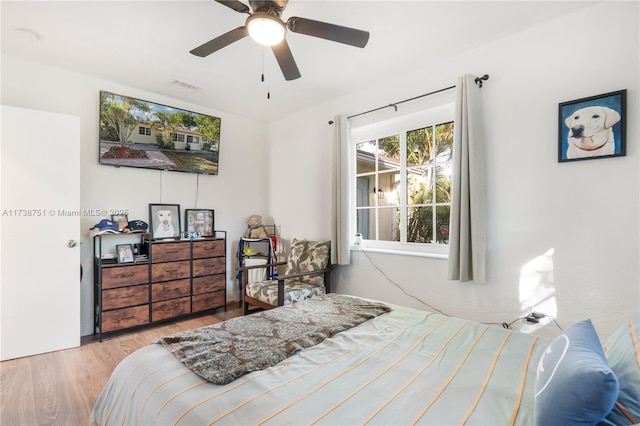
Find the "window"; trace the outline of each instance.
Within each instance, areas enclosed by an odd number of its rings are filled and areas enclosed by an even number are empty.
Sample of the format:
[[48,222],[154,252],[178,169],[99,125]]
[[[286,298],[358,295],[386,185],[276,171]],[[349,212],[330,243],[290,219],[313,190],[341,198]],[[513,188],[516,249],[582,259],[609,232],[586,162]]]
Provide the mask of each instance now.
[[184,134],[180,134],[172,133],[174,143],[175,142],[184,142],[185,140],[185,136]]
[[451,185],[453,134],[453,104],[436,109],[385,122],[352,129],[356,161],[355,174],[355,222],[356,232],[362,235],[367,247],[402,251],[446,253],[449,233],[449,218],[451,206]]
[[192,143],[197,144],[199,143],[200,139],[198,136],[188,135],[186,137],[186,142],[190,144]]
[[151,136],[151,128],[143,126],[140,126],[139,129],[139,133],[140,135]]

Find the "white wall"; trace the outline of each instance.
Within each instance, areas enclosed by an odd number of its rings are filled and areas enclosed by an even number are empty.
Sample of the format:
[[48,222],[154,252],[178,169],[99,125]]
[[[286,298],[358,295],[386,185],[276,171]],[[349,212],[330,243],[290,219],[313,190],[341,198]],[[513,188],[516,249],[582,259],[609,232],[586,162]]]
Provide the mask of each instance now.
[[[591,318],[603,339],[624,320],[640,311],[639,235],[640,155],[638,148],[639,31],[637,2],[603,2],[579,12],[538,26],[439,63],[434,57],[433,67],[399,76],[364,91],[269,124],[270,162],[277,165],[269,171],[275,190],[269,200],[269,210],[281,225],[283,237],[330,238],[330,167],[332,128],[327,123],[336,113],[354,114],[455,84],[455,77],[464,74],[491,75],[482,90],[486,121],[488,206],[488,282],[484,284],[459,283],[446,280],[446,260],[386,254],[352,252],[352,265],[337,268],[333,281],[337,291],[418,307],[425,305],[404,294],[394,283],[431,306],[450,314],[490,322],[511,321],[532,308],[554,314],[559,324],[565,327],[584,318]],[[557,160],[558,103],[566,101],[627,88],[627,157],[558,164]],[[555,336],[560,331],[551,324],[542,327],[522,326],[522,330]],[[389,282],[374,265],[394,282]]]
[[[141,219],[148,222],[148,203],[165,203],[180,204],[181,208],[209,208],[215,210],[215,228],[228,231],[227,252],[227,297],[233,300],[237,294],[235,279],[235,252],[238,239],[246,229],[245,218],[252,213],[262,213],[267,202],[266,161],[265,124],[196,105],[190,104],[143,91],[37,64],[2,54],[2,104],[79,116],[81,123],[81,209],[128,209],[130,220]],[[98,164],[98,139],[99,93],[100,89],[219,117],[222,118],[219,175],[211,176],[121,167],[117,168]],[[85,273],[81,285],[81,307],[82,335],[93,333],[92,242],[88,235],[89,229],[103,217],[86,216],[81,218],[82,251],[81,260]]]
[[[639,268],[639,223],[640,167],[638,116],[638,2],[603,2],[592,7],[444,61],[435,60],[429,69],[414,71],[383,82],[370,89],[299,113],[268,125],[131,88],[2,55],[2,104],[81,116],[81,207],[88,209],[128,208],[132,219],[147,219],[149,202],[179,203],[183,208],[194,207],[198,182],[197,207],[216,209],[216,228],[228,231],[228,296],[235,297],[233,271],[237,238],[245,231],[244,217],[253,213],[262,213],[266,221],[280,224],[283,238],[329,238],[330,227],[331,140],[334,129],[327,123],[337,113],[353,114],[455,84],[455,77],[465,73],[492,76],[482,90],[487,126],[489,232],[488,283],[480,285],[447,281],[445,260],[382,254],[353,253],[352,265],[338,268],[334,276],[334,288],[341,292],[361,295],[413,306],[424,306],[387,281],[373,265],[382,269],[395,283],[432,306],[451,314],[484,321],[506,321],[516,318],[532,303],[526,297],[540,285],[551,290],[557,304],[557,321],[564,326],[590,316],[604,337],[624,319],[640,311]],[[211,176],[100,166],[97,160],[99,94],[100,89],[222,117],[220,175]],[[627,157],[557,164],[557,103],[624,88],[628,89]],[[85,272],[82,282],[82,334],[92,333],[92,295],[91,244],[86,232],[99,218],[83,217],[82,260]],[[547,325],[541,331],[529,326],[526,330],[554,334],[557,330]]]

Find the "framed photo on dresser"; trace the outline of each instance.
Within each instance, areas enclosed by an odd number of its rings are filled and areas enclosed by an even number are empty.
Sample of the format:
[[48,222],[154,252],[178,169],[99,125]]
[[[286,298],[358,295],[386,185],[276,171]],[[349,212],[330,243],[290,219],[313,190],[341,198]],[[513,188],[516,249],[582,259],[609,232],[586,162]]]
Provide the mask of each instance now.
[[190,233],[198,233],[204,237],[212,237],[214,230],[214,210],[210,209],[185,209],[185,232]]
[[180,236],[180,204],[149,204],[149,210],[150,232],[152,240],[165,239],[178,239]]

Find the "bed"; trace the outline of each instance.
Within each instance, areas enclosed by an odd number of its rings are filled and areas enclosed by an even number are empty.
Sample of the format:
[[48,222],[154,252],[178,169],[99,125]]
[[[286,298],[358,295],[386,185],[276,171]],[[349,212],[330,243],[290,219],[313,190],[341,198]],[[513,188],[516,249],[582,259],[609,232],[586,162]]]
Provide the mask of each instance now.
[[[373,424],[390,425],[419,424],[534,425],[534,398],[537,364],[553,340],[495,326],[411,308],[387,304],[389,309],[305,348],[295,349],[292,354],[271,366],[241,375],[225,384],[215,384],[192,371],[165,344],[153,343],[129,355],[116,367],[95,405],[89,420],[94,425],[153,424],[204,425],[215,424],[325,424],[330,425]],[[290,315],[292,304],[271,310],[284,313]],[[322,298],[344,298],[350,296],[326,295]],[[302,308],[308,301],[294,303]]]

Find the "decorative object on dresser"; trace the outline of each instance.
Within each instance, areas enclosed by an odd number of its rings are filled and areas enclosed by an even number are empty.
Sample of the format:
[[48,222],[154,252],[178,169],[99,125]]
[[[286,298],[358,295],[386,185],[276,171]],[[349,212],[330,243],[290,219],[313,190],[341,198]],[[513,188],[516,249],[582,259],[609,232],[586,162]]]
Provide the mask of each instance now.
[[214,210],[210,209],[185,209],[185,232],[190,233],[198,233],[204,237],[209,237],[213,236],[213,231],[215,227],[214,218]]
[[110,216],[112,221],[117,223],[119,231],[122,232],[128,227],[128,215],[126,214],[115,214]]
[[118,263],[134,263],[134,252],[132,244],[116,244],[116,249],[118,256]]
[[153,204],[149,203],[149,215],[151,239],[153,240],[162,239],[176,239],[180,237],[180,205],[176,204]]
[[148,230],[148,224],[145,222],[141,220],[131,220],[133,221],[128,221],[127,227],[125,228],[123,232],[134,233],[146,233]]
[[[119,237],[131,239],[135,235],[125,234],[112,234],[98,235],[94,237],[94,286],[95,332],[99,334],[101,340],[103,334],[162,321],[226,307],[226,231],[214,231],[214,237],[195,240],[174,240],[168,241],[150,240],[148,233],[136,234],[140,240],[134,262],[124,264],[106,263],[103,259],[108,244]],[[128,246],[132,244],[117,244]]]

